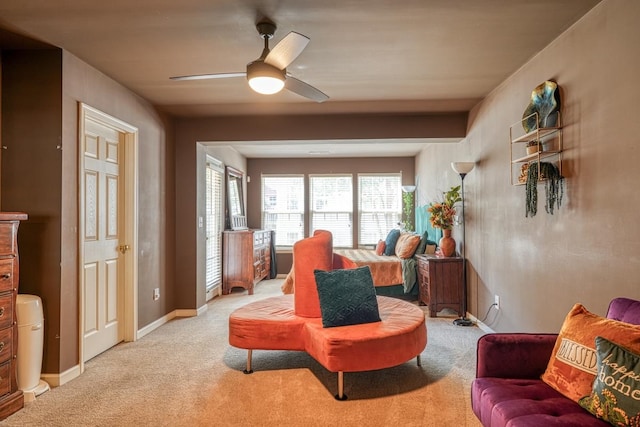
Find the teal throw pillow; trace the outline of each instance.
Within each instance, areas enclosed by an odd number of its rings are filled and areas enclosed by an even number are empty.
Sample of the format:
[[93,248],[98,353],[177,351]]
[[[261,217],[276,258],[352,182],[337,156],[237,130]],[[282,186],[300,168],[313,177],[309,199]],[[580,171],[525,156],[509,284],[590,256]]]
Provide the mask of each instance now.
[[314,270],[321,311],[323,328],[376,322],[380,321],[379,312],[375,290],[370,270],[368,266],[351,269],[341,269],[330,271]]
[[428,233],[426,230],[422,235],[420,241],[420,242],[415,252],[415,254],[424,254],[426,249],[426,246],[428,242]]
[[595,339],[597,363],[597,373],[593,383],[593,388],[591,394],[580,399],[579,404],[597,417],[606,421],[615,426],[635,426],[640,425],[640,356],[598,335]]
[[385,240],[385,246],[384,255],[390,256],[395,254],[395,249],[396,245],[401,233],[399,229],[392,229],[388,234]]

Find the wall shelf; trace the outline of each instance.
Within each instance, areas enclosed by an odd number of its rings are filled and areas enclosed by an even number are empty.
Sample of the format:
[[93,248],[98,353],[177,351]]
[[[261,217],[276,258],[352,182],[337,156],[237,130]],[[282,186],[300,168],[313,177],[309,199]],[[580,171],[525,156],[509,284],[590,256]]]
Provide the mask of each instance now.
[[[554,163],[562,174],[562,156],[563,148],[561,115],[559,111],[553,114],[557,114],[557,126],[541,128],[539,126],[539,117],[538,113],[534,113],[511,125],[509,129],[510,137],[510,179],[511,185],[524,185],[526,182],[526,171],[530,164],[536,164],[539,170],[541,161]],[[533,117],[535,118],[535,129],[525,133],[524,124]],[[530,154],[527,153],[527,146],[533,141],[537,147],[538,151]],[[541,177],[538,181],[543,181],[545,177]],[[540,176],[540,169],[538,175]]]

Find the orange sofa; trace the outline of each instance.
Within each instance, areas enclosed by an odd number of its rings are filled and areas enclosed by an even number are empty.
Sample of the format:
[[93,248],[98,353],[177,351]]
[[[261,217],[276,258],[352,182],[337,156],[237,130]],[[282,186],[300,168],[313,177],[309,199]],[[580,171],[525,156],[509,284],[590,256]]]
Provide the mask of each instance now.
[[310,237],[295,243],[293,249],[293,267],[295,275],[295,293],[265,299],[248,304],[234,311],[229,318],[229,342],[232,346],[248,350],[246,373],[252,373],[252,350],[285,350],[306,351],[329,371],[338,373],[338,392],[335,399],[344,400],[344,372],[355,372],[382,369],[402,364],[415,357],[420,365],[420,354],[426,346],[427,338],[424,312],[416,305],[395,298],[376,296],[381,321],[377,322],[327,328],[323,327],[320,302],[313,270],[329,271],[334,269],[355,268],[355,264],[348,259],[333,253],[332,236],[328,231],[318,230]]

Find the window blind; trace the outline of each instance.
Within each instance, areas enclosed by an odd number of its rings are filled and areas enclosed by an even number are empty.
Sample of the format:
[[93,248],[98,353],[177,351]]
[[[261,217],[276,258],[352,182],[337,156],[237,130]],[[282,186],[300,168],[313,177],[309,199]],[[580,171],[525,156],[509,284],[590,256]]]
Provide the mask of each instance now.
[[310,175],[310,219],[312,231],[320,229],[332,231],[334,247],[352,247],[353,237],[352,225],[353,215],[353,182],[351,175]]
[[222,233],[224,226],[224,194],[223,190],[224,174],[222,167],[218,161],[212,160],[206,162],[206,195],[205,208],[206,232],[206,271],[205,275],[206,281],[206,290],[209,291],[215,287],[221,285],[222,269]]
[[359,203],[359,231],[358,242],[359,246],[376,244],[380,239],[384,240],[390,230],[396,228],[402,217],[401,174],[358,174]]
[[275,230],[275,246],[284,247],[292,246],[295,242],[304,238],[304,175],[262,175],[262,229]]

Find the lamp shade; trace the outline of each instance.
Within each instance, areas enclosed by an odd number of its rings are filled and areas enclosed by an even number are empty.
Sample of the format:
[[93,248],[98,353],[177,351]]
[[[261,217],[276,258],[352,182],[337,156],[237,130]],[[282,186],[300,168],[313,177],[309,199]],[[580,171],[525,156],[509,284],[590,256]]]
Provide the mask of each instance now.
[[474,169],[475,163],[473,162],[453,162],[452,161],[451,166],[454,171],[459,174],[466,174],[470,172]]
[[416,186],[414,185],[404,185],[406,186],[402,186],[402,191],[406,193],[411,193],[415,192],[416,188]]
[[256,92],[267,95],[274,94],[282,90],[285,83],[285,72],[275,67],[260,61],[254,61],[247,66],[247,79],[250,86]]

